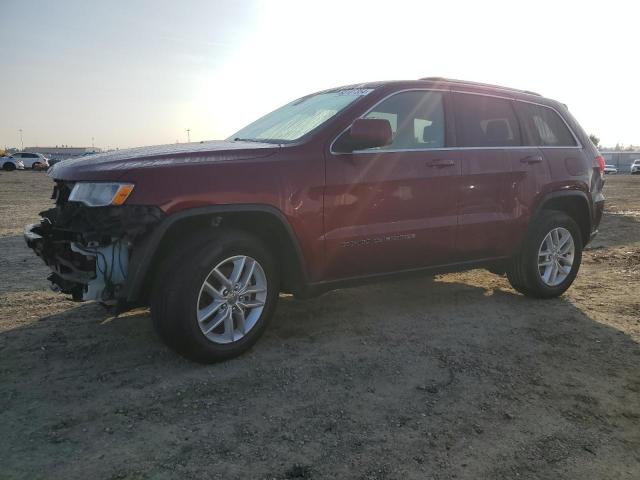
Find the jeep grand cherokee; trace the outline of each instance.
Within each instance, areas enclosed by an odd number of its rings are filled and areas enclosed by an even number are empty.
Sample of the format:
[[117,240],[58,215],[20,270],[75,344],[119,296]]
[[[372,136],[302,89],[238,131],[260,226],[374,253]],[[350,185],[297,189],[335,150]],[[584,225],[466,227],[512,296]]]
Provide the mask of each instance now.
[[51,269],[52,286],[78,300],[95,300],[122,310],[148,304],[159,336],[175,350],[197,361],[210,362],[237,356],[257,341],[273,315],[280,291],[305,298],[335,288],[405,273],[454,271],[482,267],[506,276],[518,292],[543,299],[560,295],[573,283],[580,265],[582,249],[596,232],[602,214],[604,160],[564,105],[529,91],[440,78],[370,83],[331,89],[300,98],[255,121],[226,140],[129,149],[70,160],[52,166],[55,206],[41,214],[42,221],[25,229],[26,241]]

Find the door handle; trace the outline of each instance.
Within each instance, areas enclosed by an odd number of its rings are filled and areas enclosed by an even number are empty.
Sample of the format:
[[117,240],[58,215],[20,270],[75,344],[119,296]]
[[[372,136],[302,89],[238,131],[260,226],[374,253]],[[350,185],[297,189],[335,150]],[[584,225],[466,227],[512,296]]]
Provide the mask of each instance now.
[[540,155],[531,155],[520,159],[520,162],[529,164],[540,163],[543,161],[543,157]]
[[456,163],[452,160],[444,159],[433,159],[435,160],[430,160],[426,162],[426,166],[431,167],[440,168],[454,166],[455,164]]

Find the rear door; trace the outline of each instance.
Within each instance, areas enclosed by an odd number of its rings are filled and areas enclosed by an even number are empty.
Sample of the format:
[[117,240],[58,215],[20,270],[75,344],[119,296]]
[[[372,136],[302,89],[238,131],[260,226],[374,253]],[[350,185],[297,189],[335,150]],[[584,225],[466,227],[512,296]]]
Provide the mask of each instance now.
[[554,189],[562,188],[588,173],[586,167],[591,162],[585,162],[582,152],[576,139],[564,121],[555,110],[549,107],[524,101],[516,101],[515,106],[522,126],[525,142],[538,152],[534,155],[514,157],[512,163],[514,170],[520,174],[515,200],[519,208],[518,224],[514,230],[514,240],[519,241],[526,230],[529,221],[543,196]]
[[591,162],[583,159],[583,153],[577,140],[565,122],[555,110],[547,106],[527,102],[517,101],[516,106],[522,124],[531,144],[539,146],[539,150],[545,161],[544,166],[538,166],[535,170],[531,170],[531,175],[536,174],[538,187],[549,186],[552,178],[558,182],[575,181],[586,174]]
[[456,143],[461,164],[461,188],[459,198],[458,250],[461,260],[475,260],[500,257],[510,254],[514,244],[513,237],[516,219],[521,213],[516,193],[528,181],[526,163],[520,163],[520,159],[530,158],[531,162],[542,161],[539,150],[523,146],[523,138],[512,99],[474,93],[459,93],[453,93],[456,127]]
[[326,163],[327,181],[325,197],[325,240],[328,265],[327,278],[339,278],[403,270],[429,265],[450,263],[455,257],[455,237],[457,221],[457,200],[460,164],[456,153],[446,148],[450,141],[447,137],[447,93],[440,91],[413,90],[396,93],[377,104],[365,117],[386,119],[390,122],[394,136],[393,143],[387,147],[356,151],[351,153],[329,152]]

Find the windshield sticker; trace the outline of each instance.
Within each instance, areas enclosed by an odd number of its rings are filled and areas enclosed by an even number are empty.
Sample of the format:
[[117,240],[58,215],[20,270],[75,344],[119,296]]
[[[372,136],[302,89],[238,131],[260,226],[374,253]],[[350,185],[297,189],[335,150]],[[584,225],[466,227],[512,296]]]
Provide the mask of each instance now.
[[339,96],[364,96],[368,94],[374,90],[370,88],[352,88],[354,89],[349,89],[341,90],[337,92]]

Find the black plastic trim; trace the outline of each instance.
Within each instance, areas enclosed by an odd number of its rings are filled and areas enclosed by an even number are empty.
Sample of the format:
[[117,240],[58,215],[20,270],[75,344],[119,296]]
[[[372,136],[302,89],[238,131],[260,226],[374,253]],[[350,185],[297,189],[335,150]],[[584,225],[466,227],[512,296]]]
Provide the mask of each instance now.
[[295,296],[299,298],[310,298],[335,289],[346,288],[385,281],[388,281],[428,274],[432,275],[448,273],[460,272],[478,268],[487,268],[508,259],[508,257],[493,257],[481,259],[441,265],[428,266],[389,272],[372,274],[332,280],[322,281],[308,284],[306,289]]
[[[594,231],[594,222],[593,205],[588,196],[584,191],[572,189],[573,190],[563,190],[551,192],[545,195],[540,201],[535,211],[533,216],[537,215],[549,201],[557,198],[570,197],[580,197],[585,201],[588,209],[588,222],[589,220],[588,230],[590,233]],[[586,245],[590,239],[585,239],[585,247]]]

